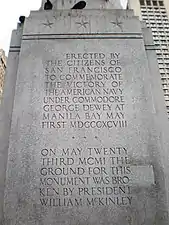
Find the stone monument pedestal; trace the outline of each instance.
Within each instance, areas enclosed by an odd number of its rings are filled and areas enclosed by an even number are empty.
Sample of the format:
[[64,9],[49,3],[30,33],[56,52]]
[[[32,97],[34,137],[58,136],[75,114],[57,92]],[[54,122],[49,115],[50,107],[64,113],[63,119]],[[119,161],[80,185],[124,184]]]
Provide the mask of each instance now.
[[[158,69],[153,41],[150,31],[133,15],[133,11],[116,9],[108,10],[93,9],[75,10],[57,10],[47,11],[33,11],[25,21],[19,37],[18,32],[15,40],[11,43],[8,68],[8,76],[16,75],[16,86],[14,80],[12,86],[16,88],[4,100],[4,106],[10,98],[9,118],[5,117],[6,110],[1,111],[8,126],[6,132],[0,136],[3,148],[2,162],[7,162],[6,180],[4,192],[4,169],[0,174],[3,179],[1,196],[4,196],[4,202],[1,206],[2,220],[2,225],[96,225],[123,225],[168,225],[169,193],[169,161],[167,149],[168,145],[168,123],[160,82],[160,77]],[[10,82],[8,78],[5,87],[9,87]]]

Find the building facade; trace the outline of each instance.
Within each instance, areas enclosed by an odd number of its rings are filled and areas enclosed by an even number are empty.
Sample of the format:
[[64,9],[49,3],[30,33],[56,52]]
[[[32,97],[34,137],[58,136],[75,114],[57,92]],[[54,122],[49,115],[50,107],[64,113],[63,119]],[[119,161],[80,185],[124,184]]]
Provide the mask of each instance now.
[[162,86],[164,93],[164,97],[165,99],[168,116],[169,119],[169,0],[128,0],[128,8],[133,9],[137,17],[138,15],[140,19],[146,22],[147,26],[148,27],[152,29],[152,31],[155,47],[156,45],[156,51],[159,67],[161,78]]
[[6,68],[6,58],[5,53],[1,48],[0,50],[0,103],[1,101],[3,91],[4,81],[4,80]]

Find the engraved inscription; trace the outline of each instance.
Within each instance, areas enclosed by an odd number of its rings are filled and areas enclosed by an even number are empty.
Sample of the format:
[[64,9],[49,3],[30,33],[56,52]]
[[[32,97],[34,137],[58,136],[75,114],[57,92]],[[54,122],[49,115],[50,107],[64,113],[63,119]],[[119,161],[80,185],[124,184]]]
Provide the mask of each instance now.
[[111,205],[124,206],[131,205],[132,199],[130,183],[131,181],[130,177],[131,171],[127,148],[119,146],[113,146],[109,148],[103,147],[88,147],[87,149],[77,148],[49,149],[42,149],[41,152],[40,185],[39,192],[41,205],[49,207],[78,206],[100,206]]
[[109,129],[124,128],[128,125],[125,114],[125,103],[124,90],[123,77],[120,57],[120,53],[115,52],[110,54],[100,53],[66,53],[59,58],[54,60],[52,59],[45,62],[44,77],[44,91],[42,120],[41,127],[44,129],[63,129],[70,128],[79,129],[83,128],[90,129],[88,128],[103,129],[101,128]]
[[[119,52],[109,52],[111,53],[98,52],[78,53],[66,52],[61,54],[57,55],[55,59],[51,58],[44,63],[44,94],[42,102],[41,128],[46,130],[78,130],[85,129],[92,132],[98,130],[104,129],[108,131],[126,129],[128,125],[125,112],[126,101],[125,103],[124,89],[123,70],[121,64],[121,56]],[[76,142],[79,138],[83,139],[87,143],[89,136],[84,134],[78,137],[72,132],[71,138],[72,144],[77,147],[67,147],[45,148],[40,150],[40,185],[39,192],[40,202],[42,206],[47,207],[92,206],[90,207],[101,206],[128,206],[132,204],[132,197],[130,184],[131,182],[131,170],[127,147],[114,145],[108,147],[100,143],[100,147],[88,145],[84,147],[78,147]],[[99,135],[95,132],[94,140],[101,143]]]

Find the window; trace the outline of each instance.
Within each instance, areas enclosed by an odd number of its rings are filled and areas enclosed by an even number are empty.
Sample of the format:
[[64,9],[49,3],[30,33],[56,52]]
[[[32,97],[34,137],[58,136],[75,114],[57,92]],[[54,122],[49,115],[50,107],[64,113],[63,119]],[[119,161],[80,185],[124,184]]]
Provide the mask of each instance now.
[[140,5],[145,5],[144,2],[144,0],[140,0]]
[[151,2],[148,0],[146,1],[147,5],[151,5]]
[[164,5],[163,1],[159,1],[159,5],[161,6],[165,6]]

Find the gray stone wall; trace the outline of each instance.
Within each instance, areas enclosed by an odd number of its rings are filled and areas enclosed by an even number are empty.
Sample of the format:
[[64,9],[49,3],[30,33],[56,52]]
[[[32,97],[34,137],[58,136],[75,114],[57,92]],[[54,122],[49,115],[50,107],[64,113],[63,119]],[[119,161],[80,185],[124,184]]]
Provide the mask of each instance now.
[[[6,131],[0,137],[3,164],[1,172],[1,196],[4,203],[1,207],[3,211],[2,224],[7,225],[37,225],[91,225],[95,224],[100,225],[124,224],[129,225],[168,225],[169,197],[169,185],[168,122],[164,107],[163,96],[159,87],[159,72],[157,67],[152,37],[147,28],[133,14],[133,10],[87,10],[71,10],[33,11],[26,20],[22,31],[14,31],[13,38],[14,44],[10,49],[10,58],[9,77],[6,90],[13,84],[5,100],[10,100],[9,108],[4,109],[0,122]],[[7,118],[6,112],[10,112]]]
[[6,73],[4,85],[4,91],[1,105],[0,106],[0,224],[4,224],[3,208],[4,198],[4,193],[6,174],[7,162],[9,143],[9,139],[11,128],[12,116],[14,100],[15,92],[15,88],[17,76],[17,72],[19,59],[20,48],[21,42],[22,28],[18,28],[18,29],[13,31],[12,34],[9,52],[7,64],[7,68]]

